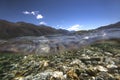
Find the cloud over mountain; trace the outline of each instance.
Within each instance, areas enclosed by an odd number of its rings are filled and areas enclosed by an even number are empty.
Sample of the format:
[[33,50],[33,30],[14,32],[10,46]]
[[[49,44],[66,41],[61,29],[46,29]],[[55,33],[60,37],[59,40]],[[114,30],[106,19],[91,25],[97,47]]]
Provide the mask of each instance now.
[[67,30],[72,31],[79,31],[82,26],[78,24],[76,24],[74,25],[69,27]]
[[38,24],[42,25],[46,25],[47,23],[43,21],[42,21]]
[[40,14],[38,14],[37,16],[36,14],[36,19],[42,19],[44,17]]

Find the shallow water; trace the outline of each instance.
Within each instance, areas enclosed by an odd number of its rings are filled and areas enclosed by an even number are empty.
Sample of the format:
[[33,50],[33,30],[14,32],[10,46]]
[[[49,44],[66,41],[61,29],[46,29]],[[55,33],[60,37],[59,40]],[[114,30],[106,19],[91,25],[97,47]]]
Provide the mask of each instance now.
[[118,28],[112,28],[112,29],[96,30],[95,31],[90,33],[86,33],[82,35],[55,35],[43,36],[37,37],[31,36],[23,37],[19,37],[5,41],[3,40],[0,41],[1,46],[0,47],[0,51],[5,52],[3,51],[13,52],[26,53],[30,54],[28,53],[34,53],[38,54],[45,53],[55,53],[62,52],[66,50],[77,49],[81,47],[82,46],[88,45],[98,40],[110,39],[115,38],[120,38],[120,29]]

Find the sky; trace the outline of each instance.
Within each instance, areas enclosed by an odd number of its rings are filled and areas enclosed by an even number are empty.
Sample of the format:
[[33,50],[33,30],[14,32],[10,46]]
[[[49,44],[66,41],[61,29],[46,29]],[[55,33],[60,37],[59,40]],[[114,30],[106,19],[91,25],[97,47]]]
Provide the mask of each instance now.
[[16,22],[22,21],[35,24],[38,25],[42,24],[54,27],[55,28],[60,29],[58,28],[64,29],[71,30],[69,31],[76,30],[74,31],[81,30],[85,30],[98,28],[98,27],[110,24],[115,23],[120,21],[120,0],[0,0],[0,19],[9,20],[7,21]]

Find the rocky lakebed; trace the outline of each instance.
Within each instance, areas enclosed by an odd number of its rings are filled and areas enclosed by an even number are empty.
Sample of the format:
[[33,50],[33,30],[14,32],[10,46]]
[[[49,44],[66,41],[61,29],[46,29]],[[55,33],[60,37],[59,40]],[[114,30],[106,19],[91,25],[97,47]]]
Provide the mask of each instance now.
[[113,29],[99,30],[89,33],[87,33],[80,35],[75,34],[71,35],[54,35],[35,37],[36,36],[18,37],[6,40],[0,40],[0,80],[120,80],[120,35],[119,37],[120,29],[118,28],[111,28]]
[[120,80],[120,40],[101,40],[103,41],[98,41],[93,44],[86,46],[83,47],[77,50],[72,50],[66,51],[62,53],[58,54],[42,56],[38,54],[31,54],[27,55],[15,54],[8,53],[0,54],[0,80]]

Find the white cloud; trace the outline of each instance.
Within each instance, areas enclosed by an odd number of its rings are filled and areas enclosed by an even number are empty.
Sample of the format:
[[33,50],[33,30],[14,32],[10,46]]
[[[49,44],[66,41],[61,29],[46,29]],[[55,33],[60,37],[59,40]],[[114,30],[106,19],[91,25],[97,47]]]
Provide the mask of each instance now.
[[56,27],[60,27],[60,25],[56,25]]
[[47,23],[43,21],[38,24],[44,25],[48,24]]
[[37,14],[33,11],[30,13],[33,15]]
[[61,25],[55,25],[57,26],[53,26],[56,27],[58,29],[67,29]]
[[66,30],[73,31],[79,31],[82,26],[78,24],[71,26]]
[[23,11],[23,14],[31,14],[31,13],[27,11]]
[[23,11],[23,14],[28,15],[32,15],[36,17],[36,19],[42,19],[43,17],[40,13],[39,15],[39,11]]
[[37,16],[36,14],[36,19],[42,19],[44,17],[40,14],[38,14]]

